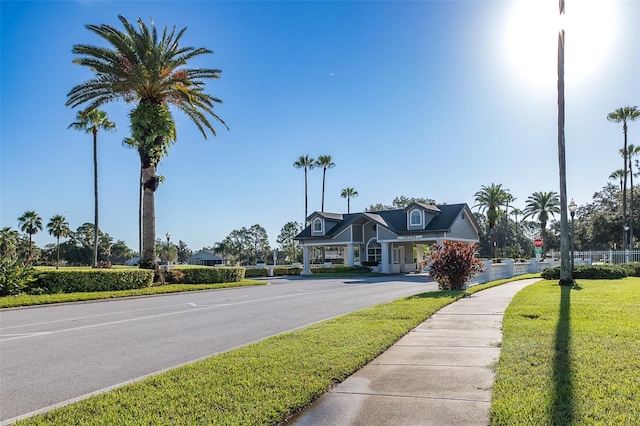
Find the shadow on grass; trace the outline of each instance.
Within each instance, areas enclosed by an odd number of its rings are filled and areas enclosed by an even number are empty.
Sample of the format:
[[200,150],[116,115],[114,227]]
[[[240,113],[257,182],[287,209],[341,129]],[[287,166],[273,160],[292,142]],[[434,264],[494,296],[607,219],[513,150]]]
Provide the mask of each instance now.
[[443,298],[457,297],[462,295],[466,292],[463,290],[456,290],[442,291],[438,290],[438,291],[427,292],[423,293],[413,296],[407,297],[407,299],[423,299],[428,298],[432,299]]
[[560,306],[560,314],[556,328],[555,343],[555,354],[553,366],[554,393],[552,403],[552,416],[554,425],[569,425],[573,423],[574,415],[574,409],[573,392],[571,378],[572,374],[570,356],[570,302],[572,286],[560,286],[561,293]]

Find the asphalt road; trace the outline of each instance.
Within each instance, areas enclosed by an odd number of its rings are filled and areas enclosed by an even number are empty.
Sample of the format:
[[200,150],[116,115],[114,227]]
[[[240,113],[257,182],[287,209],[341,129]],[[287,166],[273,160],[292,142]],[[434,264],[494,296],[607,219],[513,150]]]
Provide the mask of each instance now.
[[344,314],[360,308],[436,289],[437,285],[420,276],[410,277],[395,276],[382,278],[348,279],[272,279],[270,285],[85,303],[79,303],[0,311],[0,422],[5,423],[9,420],[58,405],[168,369],[260,340],[270,336]]

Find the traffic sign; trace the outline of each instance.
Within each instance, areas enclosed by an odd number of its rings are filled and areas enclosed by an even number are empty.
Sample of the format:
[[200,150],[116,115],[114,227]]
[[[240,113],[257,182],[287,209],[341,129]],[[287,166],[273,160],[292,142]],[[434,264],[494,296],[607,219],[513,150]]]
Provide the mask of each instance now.
[[543,247],[543,240],[539,238],[538,238],[534,240],[534,246],[535,248],[539,248]]

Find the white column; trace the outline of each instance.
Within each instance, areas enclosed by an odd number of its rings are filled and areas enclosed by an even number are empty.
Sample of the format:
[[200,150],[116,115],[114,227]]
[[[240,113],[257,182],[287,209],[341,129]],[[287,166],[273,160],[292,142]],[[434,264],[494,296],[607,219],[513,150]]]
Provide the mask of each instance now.
[[354,246],[352,243],[348,243],[350,244],[347,244],[347,257],[346,262],[347,260],[347,265],[345,266],[354,266]]
[[417,270],[418,272],[422,272],[422,261],[424,256],[424,252],[423,248],[424,248],[423,244],[416,244],[416,252]]
[[383,242],[382,244],[381,242],[381,258],[380,269],[381,273],[390,273],[390,258],[389,253],[390,243]]
[[303,270],[301,271],[301,275],[311,275],[312,273],[310,269],[310,261],[309,248],[307,245],[303,245]]

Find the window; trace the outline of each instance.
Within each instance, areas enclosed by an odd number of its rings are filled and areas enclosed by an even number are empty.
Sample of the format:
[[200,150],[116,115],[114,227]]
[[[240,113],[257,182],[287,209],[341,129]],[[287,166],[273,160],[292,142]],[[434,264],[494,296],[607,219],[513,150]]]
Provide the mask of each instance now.
[[381,244],[377,242],[378,241],[374,238],[367,243],[367,262],[381,262]]
[[321,219],[317,218],[313,220],[313,232],[316,233],[322,233],[323,229],[323,224]]
[[420,211],[418,210],[412,210],[410,214],[410,225],[413,226],[417,226],[422,225],[422,215]]

